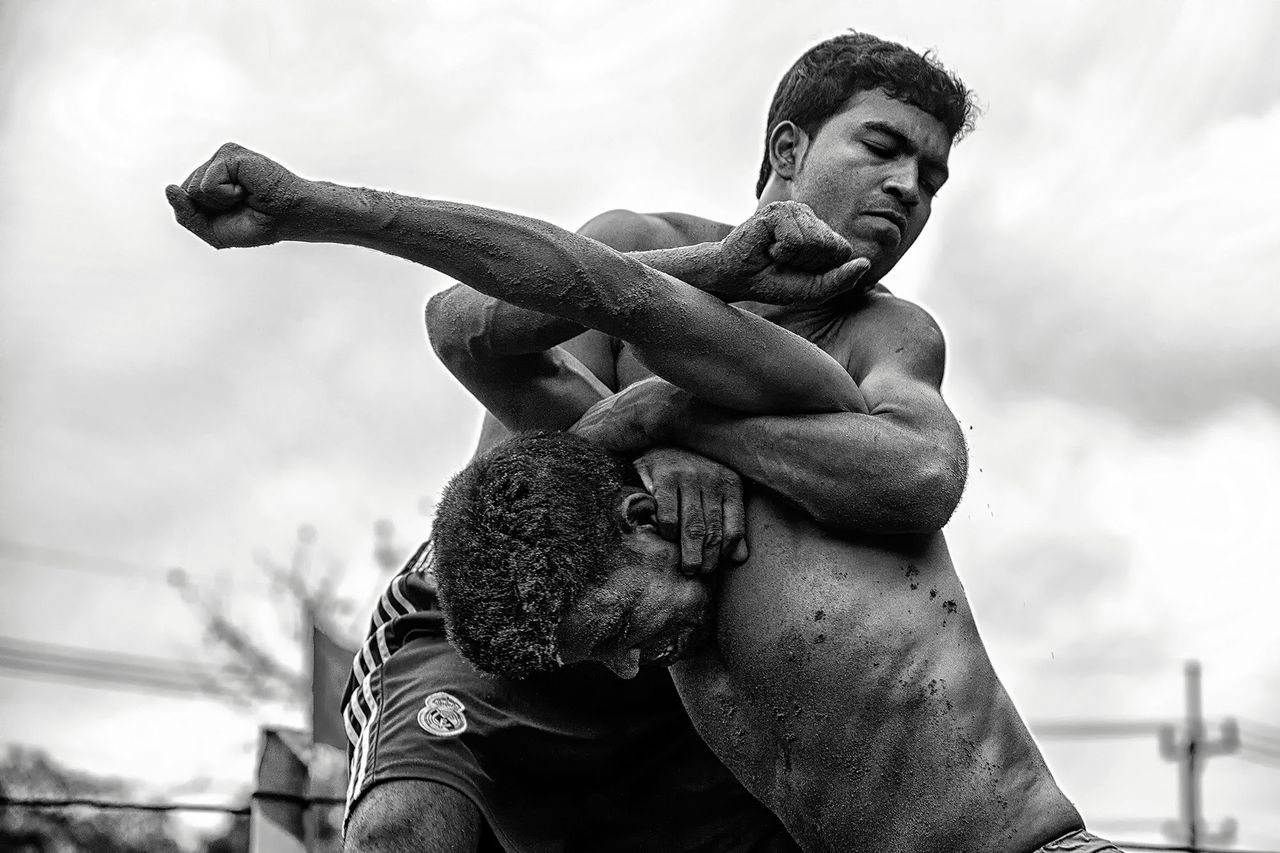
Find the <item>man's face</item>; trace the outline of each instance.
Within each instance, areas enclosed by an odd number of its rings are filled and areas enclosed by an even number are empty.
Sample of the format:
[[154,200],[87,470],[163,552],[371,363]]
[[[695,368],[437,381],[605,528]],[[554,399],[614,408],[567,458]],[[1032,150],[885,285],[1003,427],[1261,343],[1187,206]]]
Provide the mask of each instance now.
[[562,623],[559,634],[562,661],[569,663],[587,660],[600,661],[622,678],[634,678],[642,662],[666,666],[688,655],[709,627],[711,599],[706,582],[697,577],[687,577],[679,571],[679,546],[662,539],[655,530],[645,528],[627,535],[630,546],[622,550],[627,562],[595,586],[589,589],[571,606]]
[[951,138],[941,122],[927,113],[876,90],[856,93],[839,112],[831,116],[796,154],[796,168],[790,185],[791,199],[808,204],[818,216],[850,242],[857,256],[872,260],[867,280],[878,280],[892,268],[919,236],[930,215],[933,198],[946,179]]

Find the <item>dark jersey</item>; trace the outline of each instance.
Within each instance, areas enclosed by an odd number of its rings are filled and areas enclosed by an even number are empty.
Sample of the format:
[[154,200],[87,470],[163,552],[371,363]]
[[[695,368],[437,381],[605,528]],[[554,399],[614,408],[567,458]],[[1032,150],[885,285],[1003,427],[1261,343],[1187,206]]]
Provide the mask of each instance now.
[[420,779],[450,786],[474,802],[488,823],[489,841],[512,853],[556,853],[572,851],[720,851],[743,853],[797,850],[776,819],[741,787],[696,735],[665,670],[649,669],[625,681],[592,664],[518,681],[481,675],[459,657],[448,643],[429,572],[430,548],[424,545],[391,584],[377,605],[369,636],[356,659],[343,703],[351,763],[347,813],[370,787],[392,779]]

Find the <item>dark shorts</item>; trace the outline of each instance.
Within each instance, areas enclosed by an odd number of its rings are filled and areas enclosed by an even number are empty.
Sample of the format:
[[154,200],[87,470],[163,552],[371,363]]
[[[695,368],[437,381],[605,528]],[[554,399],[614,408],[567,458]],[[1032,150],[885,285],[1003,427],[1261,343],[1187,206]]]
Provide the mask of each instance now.
[[409,779],[435,782],[457,790],[476,804],[493,835],[509,853],[568,853],[572,851],[684,851],[746,853],[798,850],[775,818],[741,787],[696,735],[665,670],[647,670],[627,682],[594,665],[570,667],[550,675],[516,681],[479,675],[449,646],[429,575],[430,550],[425,545],[390,585],[377,607],[369,637],[357,658],[342,710],[350,744],[351,774],[347,798],[348,816],[362,794],[383,781]]
[[1124,853],[1119,848],[1104,839],[1098,837],[1082,829],[1063,836],[1038,848],[1034,853],[1113,853]]

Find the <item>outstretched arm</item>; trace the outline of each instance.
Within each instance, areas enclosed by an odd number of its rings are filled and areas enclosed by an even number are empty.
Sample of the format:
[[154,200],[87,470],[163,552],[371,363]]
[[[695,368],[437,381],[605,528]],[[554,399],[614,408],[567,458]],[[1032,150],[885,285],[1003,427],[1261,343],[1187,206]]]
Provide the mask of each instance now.
[[[432,267],[489,296],[568,320],[629,341],[649,369],[711,403],[742,412],[859,410],[864,406],[856,385],[838,364],[810,342],[597,242],[534,219],[469,205],[416,199],[385,192],[303,180],[265,157],[229,143],[189,177],[184,187],[170,186],[167,194],[181,224],[215,247],[263,245],[280,240],[345,243],[364,246]],[[865,268],[863,260],[834,264],[825,258],[829,272],[807,275],[830,294],[852,287]]]

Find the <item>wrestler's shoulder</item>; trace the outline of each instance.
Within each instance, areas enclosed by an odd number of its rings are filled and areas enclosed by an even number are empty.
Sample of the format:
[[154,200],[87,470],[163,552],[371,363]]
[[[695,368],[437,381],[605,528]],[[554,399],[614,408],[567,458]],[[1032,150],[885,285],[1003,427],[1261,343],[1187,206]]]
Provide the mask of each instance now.
[[614,209],[596,216],[580,229],[580,233],[605,243],[621,251],[641,251],[669,248],[719,240],[732,231],[732,226],[702,217],[676,212],[643,213],[624,209]]
[[848,312],[848,333],[854,332],[860,326],[881,326],[892,325],[896,330],[914,335],[923,334],[929,337],[941,337],[940,326],[929,311],[919,304],[894,294],[882,284],[876,284],[863,294]]
[[931,377],[938,381],[946,359],[946,344],[941,327],[925,308],[907,299],[895,295],[878,283],[866,293],[859,305],[848,313],[839,327],[838,337],[832,342],[832,347],[855,378],[862,379],[873,368],[891,365],[899,365],[914,374]]

